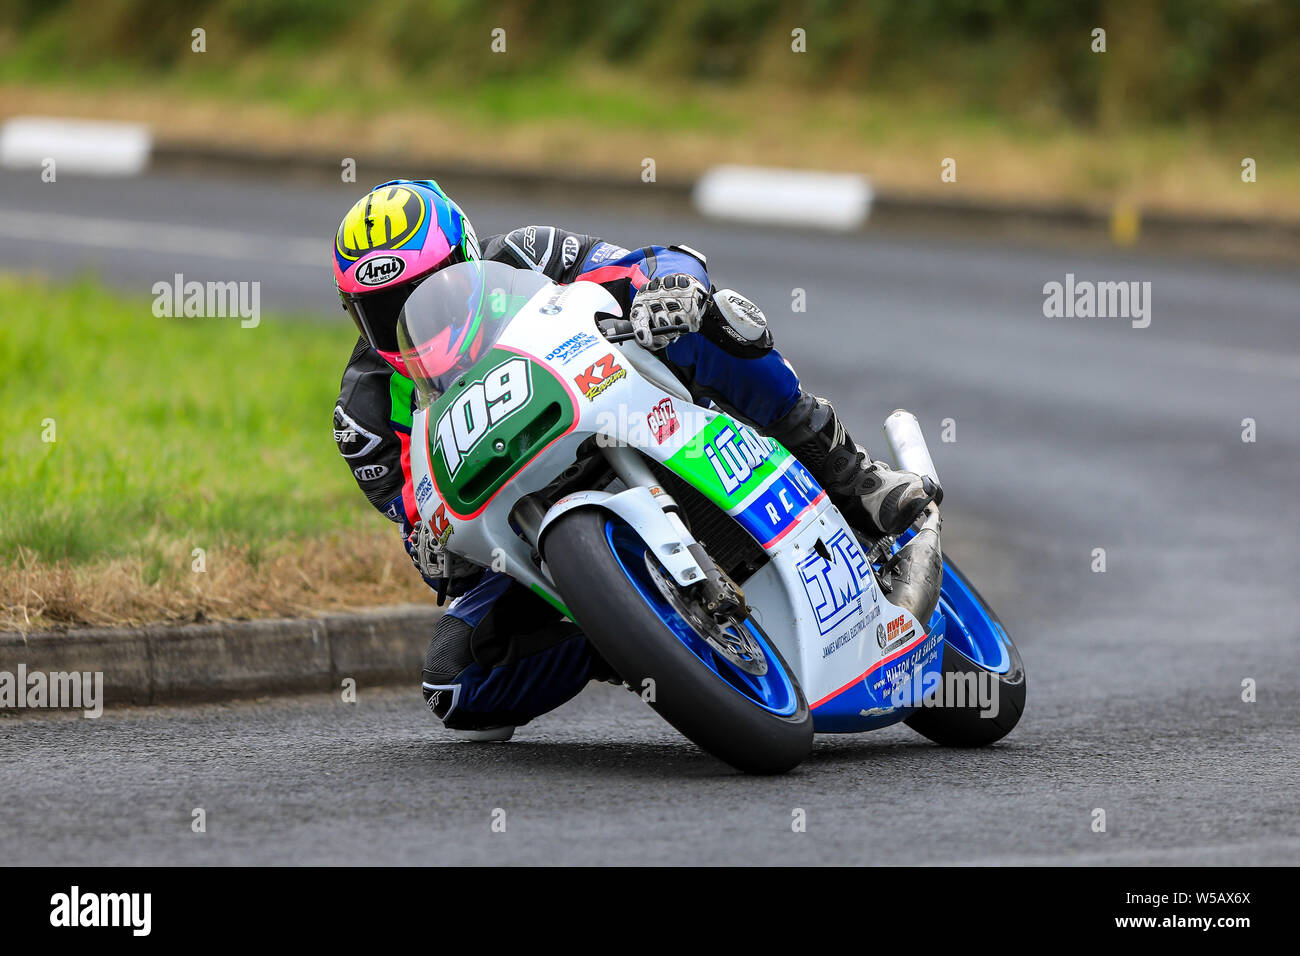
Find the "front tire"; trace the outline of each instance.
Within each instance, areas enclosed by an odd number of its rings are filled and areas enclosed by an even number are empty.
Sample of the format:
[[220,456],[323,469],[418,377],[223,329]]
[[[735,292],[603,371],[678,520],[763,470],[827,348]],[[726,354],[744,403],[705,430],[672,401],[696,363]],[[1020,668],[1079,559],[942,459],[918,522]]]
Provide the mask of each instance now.
[[547,532],[543,546],[547,566],[565,603],[586,636],[620,676],[638,693],[653,687],[651,707],[694,743],[736,768],[748,773],[779,774],[796,767],[811,751],[814,727],[805,698],[783,657],[751,617],[740,623],[767,660],[767,673],[758,676],[742,670],[717,651],[661,592],[665,575],[656,575],[652,569],[657,564],[640,538],[622,520],[596,509],[580,509],[561,516]]

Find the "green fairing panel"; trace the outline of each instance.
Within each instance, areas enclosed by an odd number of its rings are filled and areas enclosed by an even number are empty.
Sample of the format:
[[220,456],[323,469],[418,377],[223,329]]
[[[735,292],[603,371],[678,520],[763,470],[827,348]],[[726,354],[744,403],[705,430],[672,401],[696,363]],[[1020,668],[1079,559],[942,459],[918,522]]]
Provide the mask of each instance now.
[[505,349],[493,349],[450,386],[428,412],[428,436],[431,468],[437,487],[453,511],[464,516],[477,512],[495,493],[555,439],[568,431],[575,424],[575,407],[562,382],[546,367]]

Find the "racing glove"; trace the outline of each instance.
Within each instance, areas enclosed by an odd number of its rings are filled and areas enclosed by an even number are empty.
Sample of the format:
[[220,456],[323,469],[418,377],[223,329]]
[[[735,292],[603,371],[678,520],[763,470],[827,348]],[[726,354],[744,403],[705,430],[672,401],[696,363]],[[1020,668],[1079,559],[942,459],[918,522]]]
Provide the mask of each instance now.
[[455,597],[469,589],[482,573],[482,568],[445,548],[445,538],[441,538],[426,521],[419,521],[410,531],[405,540],[406,549],[416,568],[427,583],[436,590],[440,607],[447,596]]
[[681,272],[651,279],[637,293],[631,305],[630,319],[637,343],[646,349],[659,350],[676,340],[684,331],[673,326],[683,326],[691,332],[699,331],[709,296],[708,289],[695,277]]

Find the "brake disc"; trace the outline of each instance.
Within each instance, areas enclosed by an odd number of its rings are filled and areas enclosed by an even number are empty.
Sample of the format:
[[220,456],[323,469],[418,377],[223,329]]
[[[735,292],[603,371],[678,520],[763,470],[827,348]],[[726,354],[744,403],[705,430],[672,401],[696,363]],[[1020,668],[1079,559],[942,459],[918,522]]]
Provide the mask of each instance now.
[[646,564],[649,574],[663,597],[709,645],[713,650],[739,670],[755,676],[766,675],[768,665],[765,655],[752,634],[742,621],[730,613],[710,614],[697,602],[688,598],[673,579],[666,574],[651,553],[646,551]]

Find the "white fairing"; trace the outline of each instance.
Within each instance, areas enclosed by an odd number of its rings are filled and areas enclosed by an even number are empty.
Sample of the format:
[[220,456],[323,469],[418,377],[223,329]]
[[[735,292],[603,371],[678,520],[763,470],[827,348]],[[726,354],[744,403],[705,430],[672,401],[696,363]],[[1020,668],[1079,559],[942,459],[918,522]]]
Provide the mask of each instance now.
[[559,517],[578,508],[597,507],[620,517],[634,529],[667,570],[679,584],[688,585],[699,582],[704,576],[702,569],[684,545],[694,540],[678,515],[665,512],[646,487],[633,487],[617,493],[594,491],[578,492],[564,496],[547,512],[540,529],[539,540],[543,539],[548,528]]

